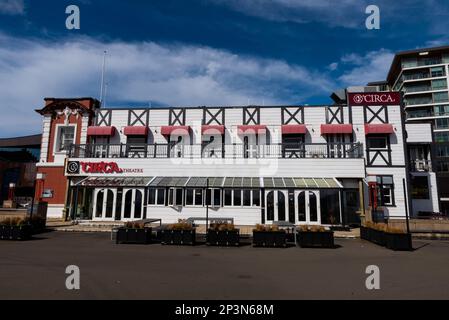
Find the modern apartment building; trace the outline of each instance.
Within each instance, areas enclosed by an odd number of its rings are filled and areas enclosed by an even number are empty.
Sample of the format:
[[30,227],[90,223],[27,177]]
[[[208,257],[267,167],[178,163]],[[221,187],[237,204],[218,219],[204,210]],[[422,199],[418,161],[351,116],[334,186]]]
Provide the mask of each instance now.
[[[43,116],[43,133],[41,157],[38,167],[37,199],[49,203],[48,216],[103,221],[122,221],[146,218],[160,218],[164,224],[193,217],[204,217],[207,209],[210,218],[232,218],[237,225],[253,225],[259,223],[289,222],[296,224],[346,225],[359,223],[361,215],[372,208],[391,218],[403,219],[408,209],[414,214],[414,204],[433,211],[433,200],[412,203],[407,157],[406,138],[417,143],[431,143],[431,130],[429,124],[417,124],[410,132],[422,131],[417,136],[407,132],[400,93],[366,93],[348,92],[345,104],[318,106],[215,106],[148,108],[101,108],[99,102],[91,98],[69,99],[48,98],[44,107],[37,111]],[[438,199],[429,189],[429,199]]]
[[412,171],[434,171],[437,177],[440,205],[440,210],[445,213],[449,213],[449,98],[448,94],[449,56],[449,46],[399,52],[395,56],[385,81],[369,83],[368,86],[375,86],[380,91],[399,91],[403,93],[406,116],[406,123],[431,123],[433,130],[433,145],[429,146],[416,145],[410,149],[410,154]]

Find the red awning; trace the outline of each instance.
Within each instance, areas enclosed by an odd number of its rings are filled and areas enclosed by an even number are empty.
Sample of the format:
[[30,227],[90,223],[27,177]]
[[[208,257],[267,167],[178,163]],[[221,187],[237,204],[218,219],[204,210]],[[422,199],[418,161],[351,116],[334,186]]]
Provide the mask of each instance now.
[[352,134],[353,130],[353,125],[351,124],[322,124],[321,127],[321,133],[322,135],[327,134]]
[[149,130],[147,126],[128,126],[124,128],[124,134],[128,136],[128,135],[143,136],[147,136]]
[[295,125],[282,125],[281,129],[283,135],[294,134],[306,134],[307,130],[306,125],[302,124],[297,124]]
[[174,134],[175,135],[185,136],[190,134],[190,126],[162,126],[161,129],[161,134],[167,136]]
[[211,134],[211,135],[215,134],[219,134],[223,135],[225,131],[225,129],[224,125],[203,125],[202,128],[202,134]]
[[265,125],[239,125],[238,128],[238,134],[265,134],[266,132],[267,126]]
[[116,129],[115,131],[115,127],[111,126],[89,126],[87,130],[87,135],[90,136],[114,136]]
[[365,124],[365,133],[366,135],[373,134],[390,134],[394,133],[394,129],[392,124]]

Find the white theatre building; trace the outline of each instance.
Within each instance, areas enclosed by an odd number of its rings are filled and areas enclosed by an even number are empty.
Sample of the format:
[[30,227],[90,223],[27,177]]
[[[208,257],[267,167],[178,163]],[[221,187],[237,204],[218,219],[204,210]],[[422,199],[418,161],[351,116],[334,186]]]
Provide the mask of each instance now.
[[[89,98],[69,99],[46,98],[46,106],[37,111],[43,116],[43,134],[41,158],[38,167],[37,198],[48,203],[48,216],[97,221],[123,221],[147,218],[160,218],[164,224],[193,217],[204,217],[207,209],[210,218],[233,218],[236,225],[253,225],[260,223],[290,222],[295,224],[348,225],[359,224],[361,216],[373,207],[389,219],[404,219],[407,211],[412,215],[420,211],[438,211],[438,201],[434,175],[430,172],[410,172],[409,151],[407,144],[426,145],[433,141],[430,124],[405,125],[401,94],[395,92],[379,93],[348,93],[345,104],[322,106],[216,106],[145,108],[101,108],[97,100]],[[411,175],[424,175],[428,182],[428,198],[412,199]]]

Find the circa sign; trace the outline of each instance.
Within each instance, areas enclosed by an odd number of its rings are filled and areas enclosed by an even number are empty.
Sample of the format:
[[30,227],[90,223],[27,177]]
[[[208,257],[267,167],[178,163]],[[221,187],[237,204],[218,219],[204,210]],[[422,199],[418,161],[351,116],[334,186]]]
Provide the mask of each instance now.
[[372,105],[401,105],[401,94],[398,92],[380,92],[376,93],[348,93],[348,104],[353,106]]
[[134,173],[143,173],[143,168],[121,168],[118,163],[114,162],[108,162],[104,161],[98,162],[89,162],[71,161],[67,161],[66,172],[69,175],[97,174],[111,174]]

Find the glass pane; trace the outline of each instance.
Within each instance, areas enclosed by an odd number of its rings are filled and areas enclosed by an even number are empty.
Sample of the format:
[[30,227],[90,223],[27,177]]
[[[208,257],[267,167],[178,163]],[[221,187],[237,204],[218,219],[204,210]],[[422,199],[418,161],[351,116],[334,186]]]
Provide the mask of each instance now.
[[317,198],[314,192],[309,192],[309,199],[310,217],[310,221],[313,222],[317,222],[318,220],[318,215],[317,208],[318,210],[317,203]]
[[106,211],[106,218],[112,218],[113,214],[114,195],[114,194],[112,190],[108,190],[107,193]]
[[267,194],[267,201],[266,205],[267,211],[267,221],[273,221],[274,219],[274,193],[275,192],[271,191]]
[[148,202],[150,205],[154,205],[156,200],[156,189],[149,189],[149,193],[148,195],[149,199]]
[[382,183],[385,184],[393,184],[393,177],[389,176],[383,176],[382,179]]
[[233,205],[236,206],[241,206],[242,204],[241,198],[242,196],[241,197],[242,190],[240,189],[235,189],[234,192],[234,201]]
[[213,192],[214,197],[214,201],[213,205],[217,207],[217,206],[221,206],[221,190],[217,189],[214,189]]
[[294,194],[293,192],[289,192],[288,197],[289,200],[288,205],[288,210],[289,222],[294,224],[295,222],[295,207],[294,198]]
[[[203,190],[201,189],[195,189],[195,205],[200,206],[204,205],[203,204]],[[209,190],[208,190],[209,192],[211,191]]]
[[251,206],[251,190],[243,190],[243,206]]
[[210,205],[208,206],[212,205],[211,200],[211,189],[207,189],[206,192],[206,205]]
[[279,191],[277,192],[278,198],[278,221],[285,221],[286,217],[285,216],[286,205],[285,200],[285,196],[283,192]]
[[142,192],[139,190],[135,190],[135,200],[134,205],[135,203],[134,214],[134,218],[139,219],[142,217]]
[[168,203],[169,205],[173,205],[174,201],[174,194],[173,189],[169,189],[169,194]]
[[186,205],[193,205],[193,189],[186,189]]
[[224,205],[227,206],[232,206],[232,190],[228,189],[227,189],[225,190],[224,191],[224,198],[225,196],[224,202],[225,200]]
[[305,196],[305,192],[302,192],[298,194],[298,220],[301,222],[305,222],[306,220],[306,211]]
[[165,189],[158,189],[157,192],[157,204],[160,205],[164,205],[165,203]]
[[175,189],[176,195],[176,205],[178,206],[182,206],[183,204],[183,189],[177,188],[179,189]]
[[104,190],[100,190],[97,194],[96,210],[95,217],[100,218],[102,217],[103,201],[104,194]]
[[125,196],[124,209],[124,213],[123,211],[124,218],[131,218],[131,214],[132,198],[132,190],[127,190]]
[[252,191],[253,201],[253,206],[260,206],[260,191],[258,190],[254,190]]

